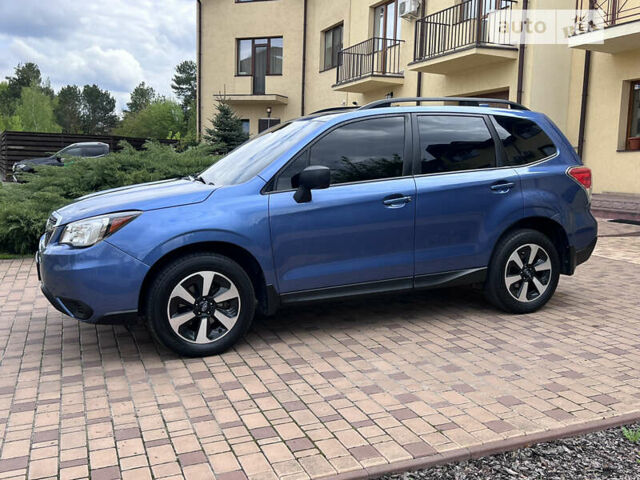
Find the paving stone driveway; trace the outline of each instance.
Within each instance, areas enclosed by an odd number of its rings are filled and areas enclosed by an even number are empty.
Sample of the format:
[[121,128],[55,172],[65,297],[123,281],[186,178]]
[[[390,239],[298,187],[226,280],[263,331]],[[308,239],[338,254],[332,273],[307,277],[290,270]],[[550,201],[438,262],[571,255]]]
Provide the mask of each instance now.
[[275,320],[260,322],[234,351],[206,359],[184,360],[153,344],[146,329],[83,325],[53,310],[38,290],[34,265],[30,260],[0,261],[0,477],[35,478],[145,478],[292,479],[371,475],[389,468],[453,452],[468,452],[487,443],[579,425],[596,420],[640,412],[640,227],[604,223],[596,255],[572,277],[563,277],[555,297],[546,309],[529,316],[507,316],[488,306],[474,290],[459,289],[292,309],[280,313]]

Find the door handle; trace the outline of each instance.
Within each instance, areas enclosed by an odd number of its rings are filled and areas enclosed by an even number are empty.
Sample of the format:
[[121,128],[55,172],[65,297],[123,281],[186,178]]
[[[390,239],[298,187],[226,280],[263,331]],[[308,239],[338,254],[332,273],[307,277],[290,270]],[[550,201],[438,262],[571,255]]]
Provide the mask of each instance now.
[[514,186],[515,188],[515,183],[513,182],[505,181],[501,181],[494,184],[490,187],[492,191],[496,192],[497,193],[506,193],[510,191]]
[[403,206],[412,201],[412,196],[405,196],[401,194],[395,194],[384,198],[383,203],[386,207],[395,208],[399,208]]

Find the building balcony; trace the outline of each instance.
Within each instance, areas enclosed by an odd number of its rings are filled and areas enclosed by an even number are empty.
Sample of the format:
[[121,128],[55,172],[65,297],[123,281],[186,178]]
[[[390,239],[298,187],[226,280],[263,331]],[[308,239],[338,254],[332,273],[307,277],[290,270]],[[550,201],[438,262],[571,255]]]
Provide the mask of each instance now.
[[505,23],[511,25],[515,0],[467,0],[456,5],[424,17],[416,22],[414,60],[408,68],[413,71],[446,75],[469,69],[481,67],[498,63],[515,61],[519,55],[511,29],[500,28]]
[[404,74],[401,68],[401,46],[404,42],[399,40],[374,37],[365,41],[339,51],[336,84],[332,86],[335,91],[359,93],[364,93],[376,89],[393,87],[404,83]]
[[229,104],[242,105],[286,105],[288,102],[288,97],[277,94],[226,94],[225,99]]
[[573,48],[613,54],[635,49],[640,49],[640,0],[577,0],[575,33],[569,40],[569,46]]

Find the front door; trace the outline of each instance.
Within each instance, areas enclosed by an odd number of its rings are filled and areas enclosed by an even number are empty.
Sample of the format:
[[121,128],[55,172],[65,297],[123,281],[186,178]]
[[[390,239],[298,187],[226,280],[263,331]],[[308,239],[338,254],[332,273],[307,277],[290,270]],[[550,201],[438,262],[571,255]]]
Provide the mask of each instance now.
[[[411,175],[411,146],[405,139],[405,132],[410,130],[407,116],[396,115],[349,122],[338,126],[304,151],[284,169],[275,181],[276,191],[270,194],[269,209],[273,254],[280,293],[288,293],[373,282],[383,282],[387,288],[410,288],[412,284],[414,253],[415,182]],[[331,169],[331,186],[327,190],[313,190],[310,203],[296,203],[293,197],[297,174],[308,165],[324,165]]]
[[416,287],[429,280],[429,275],[447,272],[457,272],[486,267],[498,236],[510,225],[522,218],[524,207],[520,178],[513,168],[499,166],[496,143],[491,132],[488,119],[479,115],[462,115],[430,114],[415,116],[415,134],[418,138],[419,150],[416,175],[417,196],[416,203]]

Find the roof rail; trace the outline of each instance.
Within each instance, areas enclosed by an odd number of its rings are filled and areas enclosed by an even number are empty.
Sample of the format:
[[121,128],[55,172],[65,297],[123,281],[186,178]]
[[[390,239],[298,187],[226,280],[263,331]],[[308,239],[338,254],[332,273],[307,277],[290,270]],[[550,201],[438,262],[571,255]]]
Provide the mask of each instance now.
[[323,114],[333,112],[347,111],[352,110],[360,108],[356,106],[340,106],[338,107],[333,107],[327,108],[312,112],[310,115]]
[[452,102],[465,103],[469,106],[474,106],[479,107],[483,104],[490,104],[490,103],[507,105],[514,110],[529,110],[529,109],[518,103],[506,100],[487,98],[459,97],[406,97],[402,98],[390,98],[377,101],[364,105],[357,110],[366,110],[391,106],[391,105],[396,103],[431,102]]

